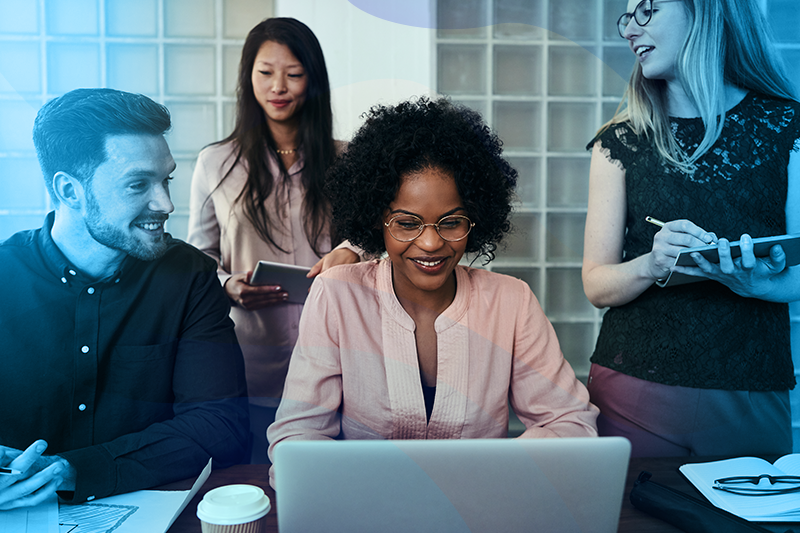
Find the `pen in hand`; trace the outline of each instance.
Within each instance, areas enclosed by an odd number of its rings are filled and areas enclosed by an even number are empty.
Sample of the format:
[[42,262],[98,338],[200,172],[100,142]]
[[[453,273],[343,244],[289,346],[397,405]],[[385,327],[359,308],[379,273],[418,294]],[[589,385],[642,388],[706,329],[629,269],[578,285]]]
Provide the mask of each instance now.
[[[660,220],[654,218],[650,216],[646,216],[645,221],[655,225],[659,227],[664,227],[666,223]],[[714,244],[714,243],[713,239],[711,241],[706,244],[710,245]]]
[[22,474],[22,472],[18,470],[7,468],[0,467],[0,475],[17,475]]

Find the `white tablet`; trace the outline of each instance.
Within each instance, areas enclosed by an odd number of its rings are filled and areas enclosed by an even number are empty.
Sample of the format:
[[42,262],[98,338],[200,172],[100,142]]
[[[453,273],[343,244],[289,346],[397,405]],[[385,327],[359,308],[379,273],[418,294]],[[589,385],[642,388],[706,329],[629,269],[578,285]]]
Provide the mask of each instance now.
[[255,268],[250,281],[250,285],[278,285],[289,294],[288,302],[303,304],[305,301],[310,287],[314,279],[305,277],[311,268],[301,266],[265,261],[259,261]]

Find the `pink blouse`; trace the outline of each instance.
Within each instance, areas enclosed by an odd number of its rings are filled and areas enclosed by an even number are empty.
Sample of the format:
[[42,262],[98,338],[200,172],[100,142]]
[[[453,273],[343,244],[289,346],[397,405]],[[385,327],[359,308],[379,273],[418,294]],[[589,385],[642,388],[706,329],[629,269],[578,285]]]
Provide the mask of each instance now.
[[269,427],[270,456],[275,445],[285,439],[332,439],[341,433],[345,439],[434,439],[506,437],[508,421],[508,401],[527,429],[521,437],[569,437],[597,435],[595,420],[599,411],[589,401],[589,395],[562,354],[554,331],[529,287],[519,279],[478,269],[456,266],[457,291],[453,302],[436,320],[438,366],[434,407],[427,422],[414,334],[415,323],[400,304],[393,291],[391,262],[386,259],[332,268],[315,280],[301,318],[298,341],[290,362],[284,393],[274,424]]

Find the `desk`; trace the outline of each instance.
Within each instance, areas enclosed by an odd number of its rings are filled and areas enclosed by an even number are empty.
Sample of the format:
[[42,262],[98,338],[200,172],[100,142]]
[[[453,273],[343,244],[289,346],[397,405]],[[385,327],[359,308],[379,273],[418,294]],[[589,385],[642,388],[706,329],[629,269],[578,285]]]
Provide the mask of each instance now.
[[[642,470],[646,470],[654,474],[652,480],[701,499],[703,498],[676,469],[681,465],[688,462],[702,462],[713,459],[676,457],[678,458],[634,458],[630,460],[618,531],[623,532],[650,533],[681,533],[680,529],[640,511],[631,505],[628,497],[634,482]],[[168,533],[200,533],[201,529],[200,523],[196,516],[197,505],[205,493],[214,488],[224,485],[238,483],[250,484],[262,487],[273,505],[268,515],[267,532],[277,532],[276,494],[268,484],[268,465],[237,465],[226,469],[213,471],[209,479],[189,504],[170,529]],[[193,481],[190,479],[159,487],[164,490],[185,490],[190,488]],[[770,525],[761,525],[772,531],[782,532],[798,524]]]

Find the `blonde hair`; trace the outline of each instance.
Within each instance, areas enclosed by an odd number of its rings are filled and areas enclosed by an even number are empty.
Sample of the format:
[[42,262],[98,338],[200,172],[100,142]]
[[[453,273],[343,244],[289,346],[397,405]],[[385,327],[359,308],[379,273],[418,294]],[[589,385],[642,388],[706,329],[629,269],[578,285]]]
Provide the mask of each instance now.
[[692,173],[696,161],[707,152],[720,136],[725,118],[725,83],[747,90],[751,90],[774,97],[797,100],[795,91],[779,57],[763,15],[754,0],[684,0],[684,5],[690,20],[690,28],[685,41],[678,54],[676,68],[686,95],[699,111],[705,127],[703,139],[691,157],[678,146],[670,126],[665,80],[648,79],[643,76],[641,66],[637,61],[617,112],[613,118],[601,128],[600,133],[615,123],[628,122],[635,133],[653,141],[657,151],[664,160],[684,172]]

